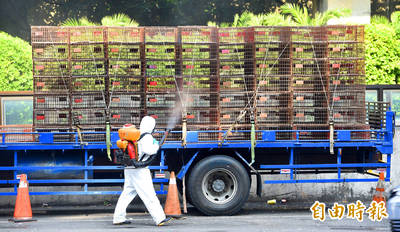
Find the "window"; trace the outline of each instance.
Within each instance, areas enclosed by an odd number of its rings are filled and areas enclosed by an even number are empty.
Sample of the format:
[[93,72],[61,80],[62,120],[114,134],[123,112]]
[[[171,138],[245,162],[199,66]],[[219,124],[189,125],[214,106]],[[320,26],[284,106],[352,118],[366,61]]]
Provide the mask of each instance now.
[[366,90],[365,99],[366,102],[374,102],[378,101],[378,94],[377,90]]
[[32,97],[4,97],[1,99],[2,111],[2,125],[9,125],[32,124],[33,120],[33,101]]
[[390,102],[392,111],[396,112],[396,126],[400,126],[400,90],[385,90],[383,91],[384,101],[386,102]]

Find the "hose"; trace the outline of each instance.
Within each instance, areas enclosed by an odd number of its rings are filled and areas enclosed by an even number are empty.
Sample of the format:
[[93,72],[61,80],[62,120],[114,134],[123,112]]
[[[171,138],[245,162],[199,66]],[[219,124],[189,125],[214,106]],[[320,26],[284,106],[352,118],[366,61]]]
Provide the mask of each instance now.
[[[132,166],[137,167],[135,168],[140,168],[148,166],[152,163],[157,159],[159,153],[158,153],[151,156],[147,160],[143,161],[138,161],[134,159],[131,159],[130,161]],[[165,133],[162,139],[161,138],[160,147],[165,143],[165,142],[171,129],[168,129]]]
[[106,143],[107,155],[109,160],[112,161],[111,154],[111,142],[110,127],[110,123],[107,119],[106,124]]
[[329,125],[329,129],[330,133],[329,134],[330,150],[330,154],[334,154],[334,125],[333,120],[330,120]]
[[233,123],[225,133],[222,139],[221,138],[221,142],[220,140],[218,144],[219,147],[222,146],[222,145],[233,129],[241,120],[245,115],[247,111],[246,110],[242,110],[239,115],[236,119],[234,123],[234,125]]

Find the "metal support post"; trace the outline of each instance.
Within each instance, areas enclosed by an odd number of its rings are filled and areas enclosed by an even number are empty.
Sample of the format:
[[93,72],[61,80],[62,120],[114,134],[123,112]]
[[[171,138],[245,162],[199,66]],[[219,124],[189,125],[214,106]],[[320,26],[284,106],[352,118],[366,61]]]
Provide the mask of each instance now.
[[[164,166],[165,162],[165,151],[163,150],[161,150],[160,162],[160,166]],[[164,185],[162,182],[160,185],[160,191],[162,191],[163,193],[164,189]],[[164,170],[163,169],[159,169],[160,173],[164,173]]]
[[[337,164],[339,164],[340,166],[342,159],[342,148],[338,148],[337,159]],[[341,177],[341,169],[339,166],[338,171],[338,179],[342,178]]]
[[391,168],[391,154],[387,154],[387,164],[386,173],[386,177],[385,181],[390,181],[390,176],[391,170],[390,166]]
[[[84,151],[84,168],[85,166],[84,177],[85,181],[89,180],[88,179],[88,169],[87,171],[88,163],[88,151],[86,148]],[[84,191],[87,192],[88,190],[88,185],[86,182],[84,185]]]
[[[294,149],[292,148],[290,148],[290,158],[289,165],[293,165],[294,163]],[[293,180],[294,178],[294,170],[292,167],[290,170],[290,179]]]
[[[18,164],[17,153],[17,151],[14,151],[14,168],[17,168]],[[14,184],[14,192],[17,193],[17,189],[18,189],[17,185],[19,184],[15,183]],[[17,178],[17,170],[15,170],[14,173],[14,180],[18,179]],[[5,137],[4,135],[3,138]]]

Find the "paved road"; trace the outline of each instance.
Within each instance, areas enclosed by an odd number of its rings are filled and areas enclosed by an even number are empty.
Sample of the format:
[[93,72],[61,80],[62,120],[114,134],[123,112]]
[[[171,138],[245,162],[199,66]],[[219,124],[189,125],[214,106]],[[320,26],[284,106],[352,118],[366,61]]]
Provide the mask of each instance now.
[[65,214],[45,214],[36,216],[38,222],[20,223],[7,222],[8,217],[4,216],[0,216],[0,231],[9,231],[13,232],[22,231],[47,231],[51,232],[74,231],[138,231],[142,232],[151,231],[161,231],[194,232],[200,231],[215,232],[222,232],[227,231],[231,232],[242,231],[250,232],[257,231],[280,231],[285,232],[302,231],[306,232],[317,231],[344,231],[348,232],[357,231],[389,231],[389,223],[387,219],[380,222],[373,222],[366,218],[362,223],[351,219],[344,219],[339,221],[328,219],[324,222],[321,222],[312,220],[310,211],[298,211],[288,210],[282,211],[260,210],[243,210],[239,215],[233,216],[209,217],[203,216],[193,209],[189,214],[185,220],[174,220],[170,225],[162,227],[155,227],[149,215],[144,213],[129,213],[128,217],[132,218],[132,224],[121,226],[112,226],[112,213],[96,213],[84,214],[80,212],[76,214],[69,213]]

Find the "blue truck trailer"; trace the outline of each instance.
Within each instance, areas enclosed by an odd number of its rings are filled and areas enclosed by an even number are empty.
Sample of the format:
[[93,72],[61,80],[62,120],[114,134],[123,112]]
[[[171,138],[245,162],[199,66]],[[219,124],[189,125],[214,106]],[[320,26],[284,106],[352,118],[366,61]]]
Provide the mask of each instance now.
[[[27,172],[31,186],[43,186],[44,188],[33,188],[32,195],[74,195],[118,194],[123,181],[121,167],[112,162],[112,152],[117,149],[118,131],[125,123],[139,124],[141,117],[148,115],[157,119],[155,138],[162,138],[168,130],[167,140],[161,147],[159,159],[150,167],[154,172],[154,183],[159,184],[158,194],[165,194],[166,173],[172,171],[177,173],[179,188],[184,189],[187,200],[203,213],[209,215],[229,215],[237,213],[248,199],[252,179],[256,180],[257,192],[261,196],[262,187],[271,184],[308,183],[373,182],[379,179],[367,175],[386,170],[386,181],[390,180],[391,155],[393,151],[394,115],[387,103],[380,102],[365,104],[365,71],[363,37],[363,26],[334,25],[318,27],[263,27],[225,28],[189,26],[179,27],[32,27],[33,87],[33,127],[17,130],[1,131],[0,184],[6,188],[0,195],[16,195],[18,182],[16,175]],[[308,174],[320,174],[335,173],[312,179]],[[362,173],[356,177],[347,178],[346,173]],[[70,191],[64,191],[66,186],[71,186]],[[268,178],[279,174],[281,178]],[[114,190],[103,191],[101,187]]]
[[[393,151],[394,119],[394,112],[388,110],[380,113],[385,115],[380,128],[364,130],[335,130],[333,143],[328,139],[308,139],[307,134],[312,133],[330,134],[329,130],[268,130],[256,131],[255,157],[251,157],[251,140],[226,140],[221,144],[221,140],[198,140],[204,134],[223,134],[227,131],[188,131],[186,145],[179,140],[167,140],[160,149],[160,159],[149,168],[157,174],[152,181],[160,186],[158,194],[165,194],[168,181],[162,174],[169,171],[176,171],[178,180],[186,177],[187,200],[202,212],[208,215],[228,215],[237,213],[248,199],[252,176],[281,174],[282,178],[260,182],[261,178],[257,178],[257,189],[259,194],[262,187],[271,184],[302,183],[376,182],[379,178],[370,176],[372,170],[386,170],[386,181],[390,181],[391,155]],[[29,181],[31,186],[82,186],[80,191],[31,191],[30,195],[80,195],[119,194],[121,191],[102,191],[92,190],[91,186],[120,186],[124,183],[120,175],[122,167],[106,161],[106,142],[82,142],[76,132],[2,132],[0,148],[3,157],[0,169],[3,177],[0,181],[2,187],[14,187],[14,191],[0,192],[0,195],[16,195],[18,182],[17,175],[21,173],[33,174]],[[335,173],[336,178],[301,179],[302,173]],[[76,139],[72,142],[57,142],[57,136],[72,136]],[[363,178],[349,179],[344,176],[348,172],[365,174]],[[111,132],[112,149],[117,149],[116,142],[119,138],[117,132]],[[105,135],[105,131],[100,132],[82,132],[82,135]],[[282,134],[295,134],[294,139],[285,139]],[[58,161],[53,164],[48,164],[49,156]],[[250,133],[250,131],[233,131],[230,133]],[[182,133],[181,131],[171,131],[170,135]],[[330,154],[330,149],[333,145],[334,154]],[[46,165],[40,165],[40,160],[45,161]],[[157,134],[162,135],[164,131],[158,131]],[[382,160],[384,154],[386,159]]]

